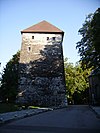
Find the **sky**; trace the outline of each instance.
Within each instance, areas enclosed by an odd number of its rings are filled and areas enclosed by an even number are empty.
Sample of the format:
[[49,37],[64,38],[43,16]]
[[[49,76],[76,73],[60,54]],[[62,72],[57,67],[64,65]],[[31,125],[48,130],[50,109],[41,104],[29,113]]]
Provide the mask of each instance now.
[[86,16],[90,13],[94,13],[99,6],[100,8],[100,0],[0,0],[0,60],[1,64],[0,71],[2,71],[6,64],[12,57],[12,55],[16,54],[17,51],[21,49],[21,35],[20,31],[29,27],[43,20],[45,20],[49,22],[59,28],[65,32],[64,36],[63,45],[63,49],[64,59],[66,56],[69,60],[69,62],[71,62],[75,64],[80,58],[78,54],[78,50],[76,50],[76,44],[79,40],[80,42],[81,37],[78,33],[78,31],[82,26],[85,20]]

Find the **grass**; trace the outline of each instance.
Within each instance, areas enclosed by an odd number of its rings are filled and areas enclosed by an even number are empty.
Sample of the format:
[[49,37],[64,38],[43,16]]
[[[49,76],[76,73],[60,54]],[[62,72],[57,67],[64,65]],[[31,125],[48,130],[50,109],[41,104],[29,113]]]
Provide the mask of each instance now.
[[41,107],[35,106],[29,106],[30,109],[37,109]]
[[35,106],[20,106],[22,105],[19,106],[13,103],[0,103],[0,113],[12,112],[17,111],[23,109],[37,109],[41,107]]
[[16,105],[12,103],[0,103],[0,113],[11,112],[19,110],[19,109],[18,105]]

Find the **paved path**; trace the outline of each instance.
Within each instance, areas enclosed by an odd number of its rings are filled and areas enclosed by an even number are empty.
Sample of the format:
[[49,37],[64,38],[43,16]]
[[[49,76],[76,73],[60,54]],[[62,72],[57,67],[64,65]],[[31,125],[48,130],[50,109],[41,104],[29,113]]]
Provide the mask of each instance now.
[[38,108],[36,109],[29,109],[18,111],[13,112],[1,113],[0,116],[0,124],[1,124],[12,121],[13,120],[19,119],[27,117],[41,113],[52,110],[51,108]]
[[25,118],[20,120],[14,121],[11,123],[4,125],[0,127],[0,133],[100,133],[100,119],[97,118],[95,113],[87,106],[68,106],[67,108],[61,109],[56,110],[47,112],[40,114]]

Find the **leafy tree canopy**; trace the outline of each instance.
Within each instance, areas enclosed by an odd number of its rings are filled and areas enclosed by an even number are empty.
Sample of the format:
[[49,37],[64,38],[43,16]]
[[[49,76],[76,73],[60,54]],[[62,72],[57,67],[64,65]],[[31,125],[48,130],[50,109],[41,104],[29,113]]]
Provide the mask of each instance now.
[[74,104],[83,104],[88,102],[88,90],[89,88],[88,77],[91,71],[91,69],[82,70],[84,69],[82,69],[82,65],[81,63],[77,63],[75,66],[71,63],[69,63],[67,57],[65,60],[65,77],[66,81],[67,95],[68,101],[70,105],[70,102]]
[[88,68],[92,68],[90,67],[95,68],[100,67],[100,8],[98,8],[94,14],[89,14],[87,18],[86,16],[86,19],[82,27],[83,28],[80,28],[78,32],[79,32],[79,33],[82,37],[82,38],[78,43],[77,41],[77,45],[76,48],[78,49],[78,53],[79,53],[81,58],[80,59],[81,63],[82,61],[82,66],[84,69]]
[[5,68],[4,68],[1,81],[0,94],[0,99],[5,102],[7,101],[9,102],[13,102],[16,98],[17,93],[18,81],[18,70],[19,60],[20,52],[18,52],[14,55],[13,55],[12,59],[7,63]]

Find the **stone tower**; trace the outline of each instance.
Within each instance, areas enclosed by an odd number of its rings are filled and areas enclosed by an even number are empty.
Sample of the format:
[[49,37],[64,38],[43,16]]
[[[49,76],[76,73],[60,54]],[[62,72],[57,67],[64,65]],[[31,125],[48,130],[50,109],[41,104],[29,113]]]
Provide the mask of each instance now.
[[19,87],[18,102],[24,104],[29,104],[41,106],[49,106],[47,107],[56,106],[65,106],[66,99],[65,96],[66,90],[65,83],[64,70],[63,55],[62,44],[64,32],[59,29],[46,21],[43,21],[26,29],[22,31],[21,30],[22,38],[22,43],[20,56],[19,73]]

